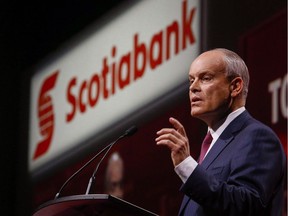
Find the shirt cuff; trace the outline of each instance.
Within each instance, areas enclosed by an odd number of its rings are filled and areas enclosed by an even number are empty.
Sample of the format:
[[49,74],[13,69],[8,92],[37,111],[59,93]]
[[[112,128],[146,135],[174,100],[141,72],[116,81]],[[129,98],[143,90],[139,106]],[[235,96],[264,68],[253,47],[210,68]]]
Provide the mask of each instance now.
[[188,157],[175,167],[175,171],[182,181],[184,184],[197,166],[199,164],[190,156]]

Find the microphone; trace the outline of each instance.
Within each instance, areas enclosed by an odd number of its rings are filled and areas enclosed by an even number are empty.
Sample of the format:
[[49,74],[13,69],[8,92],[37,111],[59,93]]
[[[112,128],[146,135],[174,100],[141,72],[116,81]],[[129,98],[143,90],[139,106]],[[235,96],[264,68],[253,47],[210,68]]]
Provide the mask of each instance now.
[[57,194],[55,195],[55,199],[59,198],[60,195],[63,190],[70,181],[84,169],[91,163],[102,153],[106,150],[107,150],[104,155],[99,162],[90,179],[86,190],[86,194],[89,194],[91,186],[95,179],[95,175],[99,167],[99,166],[107,154],[115,143],[121,139],[127,136],[130,136],[136,133],[138,129],[137,128],[136,126],[133,126],[131,127],[125,131],[125,133],[120,136],[113,142],[108,145],[99,152],[92,158],[87,162],[79,169],[65,181],[65,182],[61,187]]
[[86,193],[84,194],[88,195],[90,192],[91,187],[95,180],[95,176],[101,163],[108,153],[112,147],[116,142],[124,137],[134,135],[132,134],[136,133],[137,129],[135,126],[133,126],[131,127],[125,131],[126,132],[112,143],[110,144],[108,149],[103,156],[97,165],[92,175],[89,180],[89,182],[87,186]]
[[137,130],[138,130],[136,126],[134,126],[130,127],[130,128],[126,130],[124,135],[127,136],[131,136],[137,132]]

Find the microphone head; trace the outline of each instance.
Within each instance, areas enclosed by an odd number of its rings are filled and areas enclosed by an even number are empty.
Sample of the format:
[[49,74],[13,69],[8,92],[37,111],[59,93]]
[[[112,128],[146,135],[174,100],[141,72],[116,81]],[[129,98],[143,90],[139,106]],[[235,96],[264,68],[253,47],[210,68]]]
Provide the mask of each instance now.
[[130,136],[137,132],[137,130],[138,130],[136,126],[134,126],[130,127],[130,128],[126,130],[125,134],[126,136]]

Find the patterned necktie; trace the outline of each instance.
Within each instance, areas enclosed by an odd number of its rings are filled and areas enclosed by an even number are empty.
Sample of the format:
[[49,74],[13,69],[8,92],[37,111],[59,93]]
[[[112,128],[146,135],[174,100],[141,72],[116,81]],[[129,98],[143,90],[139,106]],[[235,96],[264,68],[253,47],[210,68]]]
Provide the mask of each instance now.
[[211,136],[210,130],[206,135],[204,139],[201,147],[201,151],[199,159],[199,164],[201,164],[204,158],[206,153],[208,150],[213,139],[212,134]]

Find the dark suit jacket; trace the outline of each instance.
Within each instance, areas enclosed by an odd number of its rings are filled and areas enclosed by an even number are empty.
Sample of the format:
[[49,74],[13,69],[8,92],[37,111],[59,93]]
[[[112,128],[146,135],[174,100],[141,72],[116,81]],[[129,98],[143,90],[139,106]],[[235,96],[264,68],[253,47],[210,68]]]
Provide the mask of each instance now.
[[253,216],[281,216],[283,201],[283,189],[286,166],[286,158],[281,144],[274,132],[269,128],[251,117],[247,111],[245,111],[231,122],[221,135],[209,152],[201,165],[198,165],[185,184],[183,184],[180,190],[185,194],[179,213],[180,215],[199,216],[206,215]]

